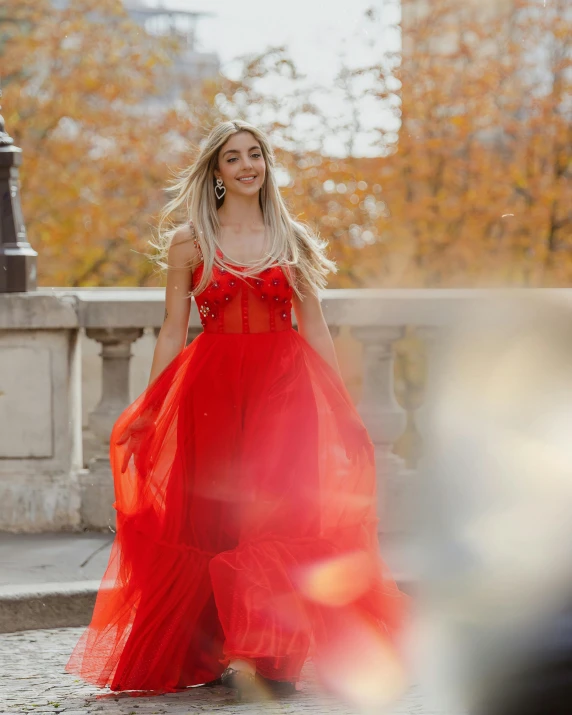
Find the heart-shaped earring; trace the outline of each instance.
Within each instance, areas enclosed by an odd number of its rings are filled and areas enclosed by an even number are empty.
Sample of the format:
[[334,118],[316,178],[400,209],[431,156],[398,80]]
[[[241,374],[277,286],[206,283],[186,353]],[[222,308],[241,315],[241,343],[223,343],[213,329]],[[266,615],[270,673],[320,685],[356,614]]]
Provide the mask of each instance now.
[[226,192],[226,188],[221,178],[216,179],[215,193],[216,195],[219,200],[223,198]]

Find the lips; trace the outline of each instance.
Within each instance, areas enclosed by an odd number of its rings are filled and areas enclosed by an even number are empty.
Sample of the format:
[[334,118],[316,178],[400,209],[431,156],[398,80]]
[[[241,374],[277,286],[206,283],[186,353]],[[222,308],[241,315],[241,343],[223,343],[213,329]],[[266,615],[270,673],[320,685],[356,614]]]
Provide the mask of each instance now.
[[257,177],[253,175],[249,175],[249,176],[242,177],[238,177],[238,179],[237,180],[242,182],[243,183],[252,183],[256,178]]

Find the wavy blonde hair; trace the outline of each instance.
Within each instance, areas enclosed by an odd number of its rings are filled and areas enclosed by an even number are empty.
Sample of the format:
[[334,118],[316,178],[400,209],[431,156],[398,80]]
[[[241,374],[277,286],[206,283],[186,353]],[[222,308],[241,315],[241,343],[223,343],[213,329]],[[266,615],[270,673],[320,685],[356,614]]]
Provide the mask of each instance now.
[[[240,120],[221,122],[214,127],[206,139],[194,163],[180,172],[166,190],[175,194],[159,215],[157,242],[149,241],[158,251],[152,258],[162,269],[168,268],[167,257],[172,238],[178,229],[185,225],[192,224],[203,257],[204,265],[203,275],[189,295],[197,295],[206,288],[210,280],[213,265],[217,265],[239,277],[254,275],[277,262],[285,268],[289,281],[299,297],[304,299],[298,285],[299,278],[316,290],[326,287],[326,274],[337,271],[336,263],[325,256],[326,241],[322,239],[303,222],[292,218],[279,191],[275,173],[275,157],[266,134],[250,123]],[[225,200],[216,198],[214,169],[218,167],[220,151],[231,136],[241,132],[250,132],[260,145],[266,165],[266,177],[259,193],[260,205],[270,241],[270,246],[265,255],[254,264],[241,264],[241,270],[230,263],[224,263],[216,252],[217,238],[220,233],[218,210]],[[174,225],[171,216],[182,209],[185,215],[185,223]]]

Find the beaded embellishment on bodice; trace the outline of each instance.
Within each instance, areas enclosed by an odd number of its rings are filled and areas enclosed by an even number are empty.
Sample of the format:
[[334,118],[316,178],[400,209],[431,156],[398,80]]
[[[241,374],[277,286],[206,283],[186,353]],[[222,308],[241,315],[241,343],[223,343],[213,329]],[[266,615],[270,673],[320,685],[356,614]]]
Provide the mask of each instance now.
[[[204,331],[211,333],[253,333],[281,331],[292,327],[291,313],[293,291],[282,268],[276,264],[253,276],[238,277],[221,267],[214,265],[211,281],[203,291],[195,297]],[[201,278],[204,266],[202,261],[193,272],[192,287],[196,286]],[[222,259],[222,254],[218,248],[217,252]]]

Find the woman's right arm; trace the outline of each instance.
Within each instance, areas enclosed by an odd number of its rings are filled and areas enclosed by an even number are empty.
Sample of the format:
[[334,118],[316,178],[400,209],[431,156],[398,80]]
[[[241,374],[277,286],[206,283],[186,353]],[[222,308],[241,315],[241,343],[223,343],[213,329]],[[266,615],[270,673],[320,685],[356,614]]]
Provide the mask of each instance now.
[[191,304],[191,298],[188,294],[191,286],[192,272],[200,260],[198,250],[193,241],[193,236],[190,226],[186,225],[177,230],[173,237],[168,253],[168,261],[167,278],[165,294],[165,313],[163,323],[156,342],[150,375],[149,384],[158,376],[185,346],[187,338],[188,326]]

